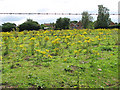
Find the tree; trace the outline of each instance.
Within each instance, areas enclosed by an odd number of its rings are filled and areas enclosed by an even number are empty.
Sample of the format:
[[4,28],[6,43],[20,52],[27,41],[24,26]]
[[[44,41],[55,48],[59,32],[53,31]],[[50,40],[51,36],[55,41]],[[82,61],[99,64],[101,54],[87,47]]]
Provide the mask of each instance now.
[[79,22],[77,21],[70,21],[70,23],[74,23],[75,24]]
[[46,25],[42,24],[40,25],[41,29],[44,29],[44,27],[48,27]]
[[82,20],[81,20],[83,25],[83,29],[84,27],[85,29],[89,27],[89,25],[92,21],[93,17],[92,17],[87,13],[89,12],[84,11],[82,14]]
[[7,23],[2,24],[2,31],[5,32],[9,32],[13,30],[14,29],[16,29],[16,24],[15,23],[11,23],[7,22]]
[[51,29],[55,29],[55,23],[53,22],[54,23],[50,23],[51,27]]
[[59,19],[57,19],[55,27],[57,28],[55,29],[62,29],[63,18],[62,20],[61,16]]
[[68,18],[63,18],[59,17],[61,18],[57,19],[55,27],[57,28],[55,29],[61,29],[59,30],[64,29],[69,29],[70,19]]
[[27,21],[26,21],[17,27],[21,30],[19,31],[28,30],[39,30],[40,28],[40,24],[39,26],[38,22],[34,21],[31,19],[27,19]]
[[109,8],[108,10],[105,6],[104,8],[103,5],[98,5],[98,15],[97,20],[95,26],[95,28],[107,28],[109,25],[109,20],[110,22],[109,15]]
[[89,25],[88,26],[89,29],[94,29],[94,22],[90,21]]
[[2,30],[2,26],[0,24],[0,33]]

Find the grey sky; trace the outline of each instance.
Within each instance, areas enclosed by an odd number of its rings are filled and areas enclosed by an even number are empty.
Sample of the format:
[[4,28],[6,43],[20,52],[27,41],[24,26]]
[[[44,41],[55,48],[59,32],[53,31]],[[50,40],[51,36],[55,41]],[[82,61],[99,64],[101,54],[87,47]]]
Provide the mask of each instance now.
[[[82,13],[84,11],[88,11],[90,13],[98,13],[98,5],[102,5],[101,4],[105,7],[106,7],[111,11],[109,11],[112,15],[113,13],[117,14],[118,12],[118,4],[119,0],[0,0],[0,12],[2,13],[6,12],[7,13],[11,12],[15,13],[20,12],[26,13],[27,12],[36,12],[53,13]],[[4,23],[5,22],[9,22],[16,23],[17,25],[22,23],[27,20],[26,19],[30,18],[34,20],[39,22],[40,24],[43,23],[55,22],[57,18],[62,17],[67,17],[71,19],[72,20],[81,20],[81,16],[59,16],[55,16],[49,15],[51,16],[34,15],[16,15],[18,16],[12,15],[0,15],[0,24]],[[114,22],[118,22],[118,16],[110,16],[110,17]],[[93,16],[95,21],[97,18],[97,16]]]

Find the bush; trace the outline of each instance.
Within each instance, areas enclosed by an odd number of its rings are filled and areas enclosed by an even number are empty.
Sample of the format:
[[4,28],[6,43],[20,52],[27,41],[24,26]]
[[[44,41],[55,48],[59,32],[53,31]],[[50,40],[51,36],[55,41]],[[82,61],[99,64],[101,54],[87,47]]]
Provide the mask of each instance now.
[[2,30],[2,26],[0,24],[0,33]]
[[19,31],[28,30],[39,30],[40,29],[40,25],[38,24],[39,23],[30,19],[26,19],[28,20],[17,27],[21,30]]
[[2,24],[2,31],[5,32],[9,32],[13,30],[14,29],[16,29],[16,24],[14,23],[8,23],[10,22]]
[[68,18],[61,18],[61,17],[57,19],[55,27],[56,31],[58,28],[58,30],[65,29],[69,29],[70,21],[70,19]]

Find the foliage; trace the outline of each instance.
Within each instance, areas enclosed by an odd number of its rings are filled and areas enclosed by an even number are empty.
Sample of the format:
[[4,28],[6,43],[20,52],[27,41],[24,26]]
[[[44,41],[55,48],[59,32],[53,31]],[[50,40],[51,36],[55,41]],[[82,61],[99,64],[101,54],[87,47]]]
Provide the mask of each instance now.
[[70,21],[70,23],[74,23],[75,24],[79,22],[77,21]]
[[88,27],[90,29],[94,29],[94,22],[90,21]]
[[38,22],[34,21],[31,19],[27,19],[27,21],[26,21],[17,27],[21,30],[19,31],[28,30],[39,30],[40,28],[40,24],[39,26]]
[[105,28],[109,26],[109,20],[110,22],[109,15],[109,8],[108,10],[105,6],[104,8],[103,5],[98,5],[98,14],[97,21],[95,25],[95,28]]
[[57,19],[55,27],[57,28],[55,29],[61,29],[59,30],[64,29],[69,29],[70,19],[68,18],[61,18],[61,17]]
[[2,26],[0,24],[0,33],[2,30]]
[[11,23],[7,22],[7,23],[2,24],[2,31],[5,32],[9,32],[13,30],[14,29],[16,29],[16,24],[15,23]]
[[46,25],[42,24],[40,25],[41,29],[45,29],[43,28],[46,27]]
[[112,29],[116,28],[120,29],[120,25],[112,25],[114,26],[109,26],[106,28]]
[[93,17],[88,14],[88,12],[83,12],[82,15],[82,20],[81,20],[83,25],[83,29],[84,27],[85,29],[89,27],[90,22],[92,22]]

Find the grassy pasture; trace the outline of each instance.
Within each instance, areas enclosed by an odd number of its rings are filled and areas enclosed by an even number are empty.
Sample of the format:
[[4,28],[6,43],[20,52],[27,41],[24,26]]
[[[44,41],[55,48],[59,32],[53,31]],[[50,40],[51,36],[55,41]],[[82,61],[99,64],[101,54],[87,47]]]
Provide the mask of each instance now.
[[78,88],[76,87],[83,88],[117,88],[119,84],[118,81],[118,29],[99,29],[91,30],[83,29],[81,30],[61,30],[53,31],[55,30],[43,31],[32,31],[14,32],[16,31],[8,32],[1,32],[2,38],[0,42],[2,52],[1,55],[1,59],[2,78],[2,86],[4,87],[15,88],[33,88],[37,87],[46,88]]

